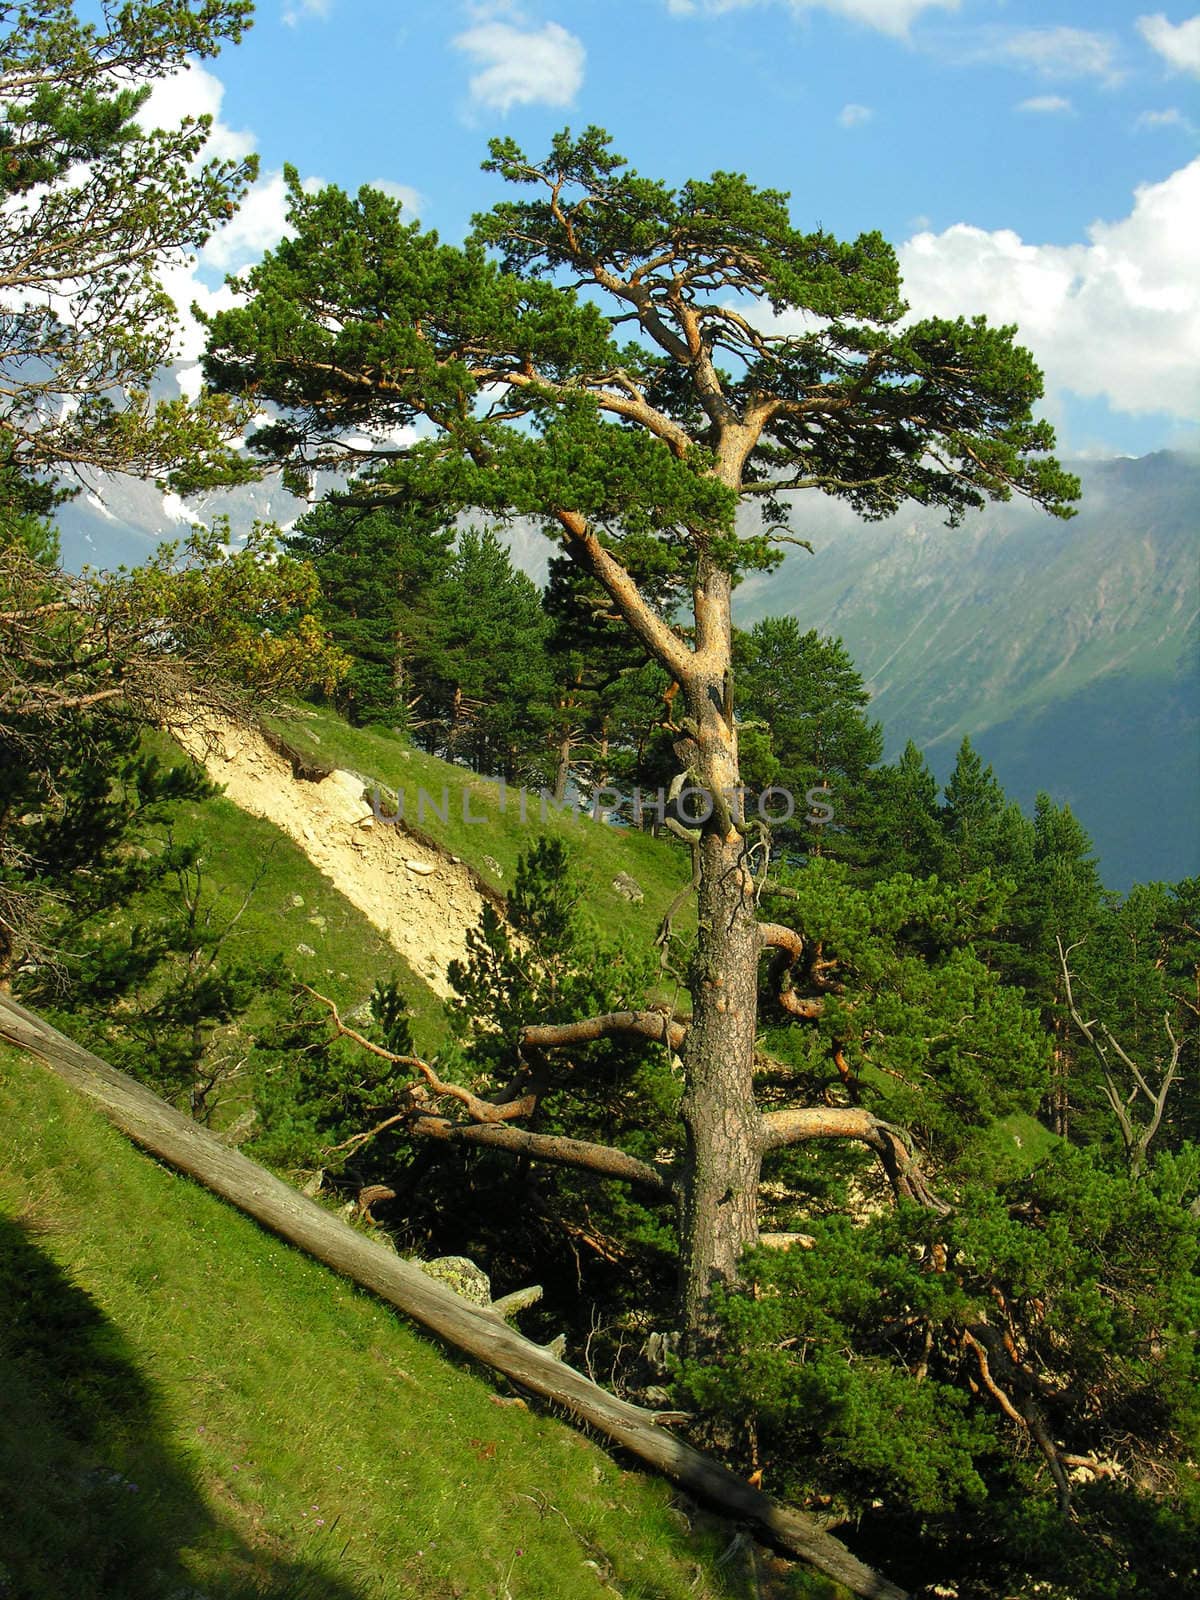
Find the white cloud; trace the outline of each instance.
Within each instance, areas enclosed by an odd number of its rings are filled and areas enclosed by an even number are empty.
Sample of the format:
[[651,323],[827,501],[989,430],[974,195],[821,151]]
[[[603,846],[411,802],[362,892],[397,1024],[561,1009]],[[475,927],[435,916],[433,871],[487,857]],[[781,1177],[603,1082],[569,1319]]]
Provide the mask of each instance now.
[[561,108],[570,104],[583,83],[586,52],[580,40],[557,23],[549,22],[538,30],[512,22],[485,19],[456,37],[452,43],[482,66],[469,82],[472,101],[479,106],[505,113],[514,105],[541,104]]
[[721,13],[758,4],[782,3],[797,12],[813,9],[823,9],[898,37],[907,35],[913,22],[923,12],[934,8],[953,11],[958,9],[960,0],[667,0],[668,10],[675,15],[692,15],[698,13]]
[[992,46],[983,50],[982,55],[1010,61],[1046,78],[1096,77],[1111,83],[1118,82],[1121,75],[1116,66],[1117,43],[1110,35],[1063,25],[1047,25],[995,35]]
[[1016,110],[1023,113],[1052,115],[1072,112],[1072,105],[1069,99],[1055,95],[1045,95],[1028,98],[1017,105]]
[[1137,27],[1145,41],[1164,58],[1172,69],[1200,76],[1200,13],[1174,26],[1162,13],[1140,16],[1137,20]]
[[[196,260],[168,265],[159,274],[163,287],[175,303],[181,324],[176,343],[177,359],[197,361],[204,347],[205,334],[189,310],[194,302],[208,315],[237,304],[237,290],[227,282],[210,288],[212,277],[222,275],[235,277],[257,261],[286,235],[288,197],[282,171],[267,173],[251,187],[234,217],[212,235]],[[321,178],[304,179],[303,188],[310,193],[324,186]]]
[[1137,117],[1135,124],[1137,130],[1152,130],[1162,128],[1176,128],[1188,133],[1196,133],[1196,125],[1177,108],[1173,107],[1157,111],[1145,111]]
[[860,126],[871,120],[874,114],[872,108],[856,103],[848,103],[842,107],[837,119],[840,126],[847,129]]
[[200,254],[203,266],[221,272],[231,272],[260,258],[264,252],[278,242],[285,232],[288,198],[282,171],[276,171],[266,175],[251,187],[233,218],[212,236]]
[[370,180],[368,187],[379,191],[400,202],[410,221],[420,217],[426,204],[425,200],[419,191],[411,186],[385,179]]
[[1088,230],[1088,242],[1065,246],[1027,244],[1012,230],[990,232],[960,223],[939,234],[919,233],[899,250],[907,297],[916,315],[986,313],[993,322],[1017,322],[1020,340],[1032,350],[1046,374],[1048,398],[1065,389],[1085,397],[1104,396],[1115,410],[1133,414],[1164,412],[1189,420],[1200,414],[1200,199],[1199,158],[1161,182],[1138,188],[1130,215],[1116,222],[1095,222]]
[[187,117],[212,116],[213,124],[202,157],[241,160],[254,151],[255,141],[251,133],[233,130],[219,119],[225,87],[218,78],[199,65],[192,64],[181,68],[154,83],[149,96],[137,115],[137,122],[145,129],[174,129]]
[[285,4],[282,14],[282,21],[288,26],[295,27],[306,18],[327,19],[330,13],[332,0],[294,0],[294,3]]

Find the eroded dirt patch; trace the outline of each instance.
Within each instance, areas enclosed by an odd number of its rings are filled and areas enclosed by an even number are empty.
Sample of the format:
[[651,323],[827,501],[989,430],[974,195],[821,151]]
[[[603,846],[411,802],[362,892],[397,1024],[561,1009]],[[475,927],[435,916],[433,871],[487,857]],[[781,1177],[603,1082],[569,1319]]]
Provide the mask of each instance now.
[[180,730],[176,737],[234,803],[251,814],[269,820],[297,844],[318,870],[376,927],[438,996],[450,995],[446,974],[450,960],[466,958],[466,931],[477,923],[483,902],[470,869],[401,827],[375,821],[362,776],[338,768],[316,782],[295,777],[292,764],[257,731],[222,722],[210,722],[205,735],[194,729]]

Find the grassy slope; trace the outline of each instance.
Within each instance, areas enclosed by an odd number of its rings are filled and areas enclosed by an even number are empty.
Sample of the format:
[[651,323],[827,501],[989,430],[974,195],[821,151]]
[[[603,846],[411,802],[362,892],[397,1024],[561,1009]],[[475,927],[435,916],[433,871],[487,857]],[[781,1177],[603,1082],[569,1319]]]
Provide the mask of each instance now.
[[[221,795],[211,800],[177,807],[170,828],[180,841],[200,840],[206,889],[216,897],[216,921],[240,914],[233,946],[283,956],[301,979],[313,984],[349,1008],[366,999],[377,980],[394,976],[410,999],[422,1047],[433,1048],[445,1032],[440,1002],[388,941],[357,908],[348,902],[290,838],[269,822],[251,815]],[[172,739],[148,734],[145,744],[166,763],[181,763],[187,759]],[[298,953],[297,944],[305,944],[316,952],[312,957]]]
[[[469,862],[492,887],[502,890],[511,884],[519,856],[543,833],[565,839],[584,857],[595,878],[594,914],[601,923],[617,925],[652,939],[665,908],[690,871],[686,849],[667,837],[656,838],[547,807],[544,815],[537,793],[528,794],[523,818],[518,794],[512,791],[502,812],[497,785],[426,754],[379,729],[355,729],[327,710],[308,709],[278,727],[297,748],[331,765],[347,768],[405,795],[405,817],[448,850]],[[632,875],[646,894],[643,902],[633,905],[612,889],[612,879],[621,871]],[[441,809],[443,787],[448,791],[445,822],[428,803],[417,818],[420,789]],[[483,821],[463,822],[465,793],[470,816]],[[390,808],[388,795],[381,795],[381,809]]]
[[[566,839],[593,881],[592,912],[602,925],[619,928],[649,947],[668,904],[691,870],[686,851],[668,838],[657,839],[550,809],[543,822],[537,794],[529,796],[524,820],[515,795],[501,814],[496,787],[466,770],[431,757],[378,730],[352,728],[330,711],[307,710],[277,726],[294,746],[332,766],[349,769],[407,796],[407,816],[416,823],[419,788],[440,807],[443,787],[449,791],[448,821],[426,806],[419,825],[430,838],[469,864],[500,893],[511,885],[519,859],[542,833]],[[447,1032],[440,1001],[359,910],[348,903],[290,839],[273,826],[221,798],[180,807],[171,828],[178,839],[202,841],[207,887],[216,895],[219,918],[241,910],[236,944],[285,957],[297,974],[349,1009],[366,1000],[377,980],[395,976],[410,1003],[415,1043],[423,1051],[434,1052]],[[632,905],[611,887],[621,871],[635,877],[646,897]],[[185,760],[177,745],[163,736],[149,736],[148,745],[165,761]],[[678,930],[686,932],[695,912],[690,902],[677,919]],[[463,791],[469,792],[469,814],[486,821],[463,823]],[[392,798],[384,793],[380,807],[390,815]],[[316,952],[311,957],[297,952],[300,943]]]
[[0,1334],[0,1594],[27,1600],[168,1600],[233,1600],[261,1594],[280,1600],[390,1600],[405,1597],[694,1597],[749,1593],[739,1559],[716,1565],[731,1531],[685,1518],[666,1486],[622,1469],[597,1447],[555,1420],[495,1404],[491,1388],[416,1335],[387,1309],[265,1233],[223,1203],[140,1154],[38,1065],[0,1050],[0,1285],[7,1308]]

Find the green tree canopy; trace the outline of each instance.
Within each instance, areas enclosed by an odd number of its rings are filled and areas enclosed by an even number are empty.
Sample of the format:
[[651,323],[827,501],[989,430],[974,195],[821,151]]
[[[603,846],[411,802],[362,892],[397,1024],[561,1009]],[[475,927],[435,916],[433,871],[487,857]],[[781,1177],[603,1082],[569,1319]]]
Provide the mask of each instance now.
[[434,590],[451,563],[453,531],[428,510],[407,508],[395,503],[379,507],[355,507],[329,499],[300,519],[284,543],[292,554],[311,561],[321,587],[320,613],[334,643],[348,655],[352,664],[336,688],[335,703],[354,722],[384,721],[405,726],[413,703],[424,691],[424,667],[437,623]]
[[83,21],[71,0],[29,0],[0,8],[0,196],[7,201],[0,259],[5,298],[3,351],[0,355],[0,499],[47,509],[49,487],[61,471],[88,467],[170,477],[182,488],[246,475],[229,444],[249,412],[221,398],[153,403],[151,381],[172,355],[177,311],[158,282],[162,265],[187,258],[233,210],[257,168],[254,160],[201,159],[212,119],[185,119],[177,128],[146,130],[135,119],[153,83],[195,56],[211,57],[248,27],[252,0],[139,0],[104,7],[100,22]]

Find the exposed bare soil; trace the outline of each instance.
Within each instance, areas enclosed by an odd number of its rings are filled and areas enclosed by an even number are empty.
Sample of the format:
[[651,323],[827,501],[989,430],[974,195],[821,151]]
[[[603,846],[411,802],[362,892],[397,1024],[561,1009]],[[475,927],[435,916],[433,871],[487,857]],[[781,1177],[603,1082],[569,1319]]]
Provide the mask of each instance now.
[[314,782],[295,777],[292,766],[259,732],[212,720],[203,734],[195,728],[181,730],[176,735],[232,802],[253,815],[267,819],[290,837],[337,890],[370,920],[438,996],[450,994],[446,973],[449,961],[466,955],[466,930],[477,923],[483,901],[469,868],[398,826],[375,821],[363,777],[340,769]]

